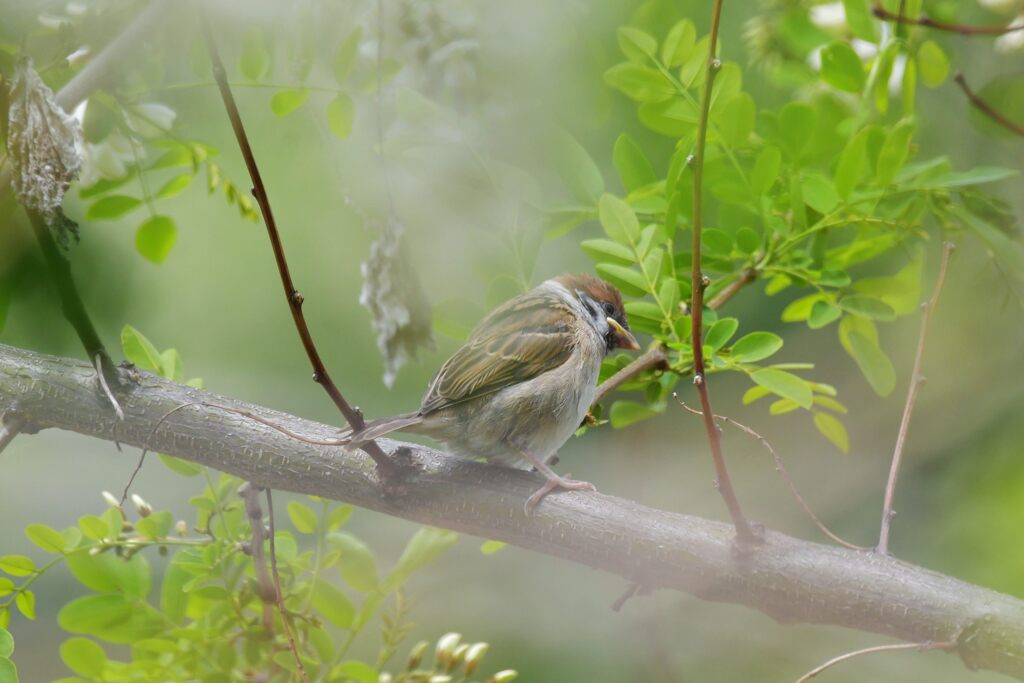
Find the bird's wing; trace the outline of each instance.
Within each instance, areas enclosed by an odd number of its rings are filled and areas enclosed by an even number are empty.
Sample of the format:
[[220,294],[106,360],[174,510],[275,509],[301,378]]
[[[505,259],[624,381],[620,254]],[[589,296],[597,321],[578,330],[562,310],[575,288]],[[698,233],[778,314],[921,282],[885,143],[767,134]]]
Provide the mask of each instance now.
[[473,332],[468,341],[440,369],[427,390],[420,409],[422,415],[491,393],[516,383],[526,381],[560,366],[570,357],[575,344],[573,325],[574,313],[556,293],[535,290],[509,301],[488,315]]

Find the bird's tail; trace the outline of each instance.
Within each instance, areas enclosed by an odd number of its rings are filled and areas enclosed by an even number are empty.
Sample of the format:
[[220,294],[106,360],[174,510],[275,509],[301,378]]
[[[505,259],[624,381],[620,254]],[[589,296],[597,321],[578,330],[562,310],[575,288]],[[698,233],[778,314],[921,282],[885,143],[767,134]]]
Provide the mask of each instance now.
[[348,445],[356,446],[386,435],[396,431],[407,430],[422,423],[423,418],[417,411],[390,417],[382,418],[368,422],[359,432],[345,436]]

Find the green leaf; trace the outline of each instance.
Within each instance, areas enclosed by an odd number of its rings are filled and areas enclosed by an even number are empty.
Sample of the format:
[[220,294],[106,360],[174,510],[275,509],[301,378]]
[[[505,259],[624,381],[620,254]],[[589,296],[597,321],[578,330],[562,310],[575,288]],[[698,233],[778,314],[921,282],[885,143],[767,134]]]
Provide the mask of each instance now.
[[351,97],[344,93],[339,93],[328,105],[326,112],[327,119],[330,130],[334,135],[340,139],[346,139],[350,134],[354,123],[355,109],[354,103]]
[[169,534],[174,522],[172,513],[169,511],[161,511],[152,513],[146,517],[139,519],[136,523],[136,530],[145,537],[151,540],[165,539]]
[[751,174],[751,188],[753,193],[758,196],[764,195],[771,187],[779,176],[782,154],[777,147],[769,145],[763,148],[758,156]]
[[801,189],[805,203],[820,214],[828,214],[839,204],[839,196],[835,187],[823,174],[812,172],[803,174],[801,185]]
[[1004,264],[1009,273],[1017,277],[1024,273],[1024,246],[1018,241],[1011,238],[997,227],[959,205],[951,205],[948,210],[957,217],[979,238],[986,244],[995,259]]
[[185,173],[174,177],[165,183],[157,192],[155,196],[160,199],[164,199],[172,197],[180,193],[189,187],[193,179],[193,175],[189,173]]
[[612,427],[617,429],[626,427],[641,421],[659,415],[658,411],[645,404],[627,400],[618,400],[613,403],[609,412],[609,419]]
[[780,131],[792,158],[799,158],[811,140],[816,118],[815,110],[809,105],[803,102],[790,102],[784,106],[779,117]]
[[839,450],[845,454],[849,454],[849,437],[846,428],[839,419],[829,413],[821,412],[814,413],[814,423],[817,429],[836,446]]
[[916,127],[912,119],[904,119],[898,122],[892,129],[881,148],[876,166],[876,177],[880,185],[885,186],[891,183],[894,176],[904,164],[908,158],[912,134]]
[[344,532],[333,532],[328,535],[328,542],[335,548],[340,551],[339,566],[341,577],[350,586],[359,592],[369,592],[377,588],[379,581],[376,560],[374,554],[366,544],[354,535]]
[[15,603],[19,611],[29,620],[35,620],[36,616],[35,606],[36,600],[34,592],[30,590],[22,590],[15,596]]
[[[151,577],[148,563],[144,555],[135,554],[128,560],[118,557],[113,553],[90,554],[89,549],[79,549],[66,555],[66,561],[68,568],[77,580],[85,586],[99,593],[121,593],[131,597],[143,598],[147,596],[151,587]],[[107,538],[115,537],[108,530]]]
[[16,665],[10,659],[4,658],[0,658],[0,683],[19,683],[19,680]]
[[352,626],[356,611],[354,606],[347,596],[332,585],[321,579],[317,579],[314,584],[311,599],[312,606],[318,611],[329,621],[340,628],[347,629]]
[[948,57],[940,46],[934,41],[929,39],[924,41],[919,47],[917,53],[917,62],[923,82],[930,88],[935,88],[942,84],[948,76],[950,65]]
[[334,72],[335,78],[338,84],[343,84],[350,74],[355,64],[358,53],[359,44],[362,37],[362,28],[357,26],[338,47],[334,62]]
[[270,102],[271,109],[274,114],[279,117],[283,117],[291,113],[303,105],[308,98],[310,90],[303,88],[280,90],[273,95]]
[[166,467],[172,471],[182,476],[189,477],[197,476],[203,471],[200,465],[175,457],[163,454],[159,454],[159,458]]
[[741,337],[731,348],[731,358],[737,362],[756,362],[771,356],[783,347],[783,339],[774,333],[766,332],[754,332]]
[[675,93],[675,88],[662,72],[653,68],[630,62],[623,62],[607,69],[602,76],[607,85],[618,90],[632,100],[640,103],[653,104],[668,101]]
[[28,525],[25,529],[25,534],[29,540],[44,551],[52,553],[60,553],[64,552],[66,540],[61,533],[44,524],[36,523]]
[[458,539],[458,534],[451,531],[429,527],[423,527],[416,532],[407,544],[402,555],[383,583],[381,588],[382,592],[387,593],[401,586],[413,572],[433,561],[452,546]]
[[696,40],[696,31],[694,23],[687,18],[678,22],[670,29],[661,46],[661,59],[665,66],[671,69],[683,64],[694,49]]
[[866,129],[859,132],[851,138],[841,153],[834,175],[835,191],[841,199],[847,199],[862,177],[867,166],[867,139],[870,131]]
[[876,24],[871,15],[867,0],[843,0],[843,4],[847,23],[854,36],[862,40],[872,43],[877,43],[878,39]]
[[711,326],[706,334],[703,345],[706,349],[710,349],[716,351],[723,347],[732,337],[738,329],[739,323],[736,318],[723,318],[718,320]]
[[892,307],[881,300],[873,297],[862,295],[848,295],[839,300],[839,306],[843,309],[851,313],[875,320],[886,321],[895,320],[896,314]]
[[121,333],[121,341],[123,352],[127,360],[140,368],[159,373],[161,366],[160,354],[152,343],[140,332],[130,325],[125,325]]
[[85,213],[86,220],[109,219],[115,219],[127,213],[140,206],[142,203],[141,199],[126,195],[108,195],[99,199],[88,207]]
[[166,258],[176,242],[177,230],[173,219],[164,215],[155,215],[143,222],[137,229],[135,243],[137,249],[142,256],[154,263],[162,263]]
[[317,517],[314,511],[304,504],[298,501],[290,501],[287,506],[287,511],[292,524],[300,533],[307,534],[312,534],[317,529]]
[[72,637],[60,645],[60,656],[69,669],[83,677],[96,679],[102,677],[107,661],[107,656],[102,647],[93,641],[82,637]]
[[808,382],[793,374],[785,371],[772,368],[764,368],[751,373],[750,377],[754,382],[781,397],[790,399],[800,406],[808,409],[812,406],[813,397],[812,390]]
[[625,56],[632,61],[641,62],[654,56],[657,50],[657,40],[649,34],[637,28],[629,26],[620,26],[617,32],[619,46]]
[[896,380],[895,371],[891,362],[875,341],[856,330],[843,335],[841,326],[841,338],[845,337],[846,342],[844,347],[855,361],[863,374],[877,394],[884,397],[888,395],[894,390]]
[[36,571],[35,565],[31,558],[21,555],[5,555],[0,558],[0,570],[12,576],[28,576]]
[[507,546],[507,543],[495,540],[489,540],[480,545],[480,552],[484,555],[492,555],[498,552]]
[[[160,608],[168,619],[174,624],[180,624],[185,617],[188,600],[183,599],[183,591],[185,584],[193,578],[188,571],[172,561],[165,571],[160,591]],[[175,559],[179,558],[176,554]]]
[[657,181],[654,169],[642,150],[632,137],[623,132],[616,140],[613,151],[613,162],[627,192],[631,192]]
[[722,257],[726,257],[732,252],[734,244],[732,237],[724,231],[716,228],[705,228],[702,232],[702,242],[704,246],[704,251],[713,256]]
[[595,204],[604,190],[604,183],[600,170],[585,149],[566,131],[560,129],[552,146],[555,168],[561,179],[579,201],[589,205]]
[[848,413],[848,409],[838,401],[830,397],[815,395],[814,398],[814,404],[834,411],[841,414],[845,414]]
[[178,145],[167,151],[148,166],[149,170],[155,170],[167,168],[188,166],[190,168],[193,164],[193,155],[189,148],[183,145]]
[[717,131],[727,145],[733,147],[740,147],[746,143],[754,129],[756,116],[756,106],[752,97],[746,93],[740,93],[727,101],[716,115],[715,120]]
[[596,267],[597,273],[603,278],[615,285],[625,294],[632,296],[642,296],[647,293],[647,283],[641,273],[629,267],[605,263],[599,263]]
[[753,254],[761,247],[761,237],[753,230],[747,227],[743,227],[738,230],[735,237],[736,244],[739,250],[745,254]]
[[8,658],[14,653],[14,641],[12,635],[5,629],[0,627],[0,658]]
[[344,525],[352,515],[353,509],[352,505],[339,505],[330,511],[327,518],[327,529],[332,530],[337,529]]
[[63,629],[69,632],[95,636],[107,641],[117,643],[129,643],[152,637],[161,632],[165,626],[164,616],[142,600],[128,598],[119,594],[101,594],[87,596],[73,600],[65,605],[58,614],[58,622]]
[[263,33],[259,27],[251,27],[246,32],[243,39],[240,60],[240,70],[247,79],[254,81],[260,80],[268,71],[270,64],[270,55],[267,49]]
[[834,304],[825,300],[819,300],[814,302],[807,319],[808,326],[812,329],[819,329],[824,327],[838,319],[842,314],[842,309]]
[[629,265],[636,262],[633,250],[623,244],[606,239],[593,239],[582,241],[580,247],[597,262],[601,261],[616,263],[620,265]]
[[928,185],[936,187],[953,187],[970,186],[1001,181],[1019,175],[1019,170],[1001,167],[977,167],[968,171],[962,172],[948,172],[929,180]]
[[770,415],[775,416],[786,414],[794,411],[800,408],[799,404],[791,399],[780,399],[771,403],[769,409]]
[[347,681],[352,680],[358,683],[378,683],[380,677],[375,669],[368,664],[355,660],[346,660],[332,670],[332,675],[336,675]]
[[78,519],[79,526],[84,536],[92,540],[100,541],[107,537],[108,527],[106,521],[95,515],[84,515]]
[[12,593],[17,589],[16,584],[10,579],[6,577],[0,577],[0,596],[4,596],[8,595]]
[[866,74],[860,58],[850,45],[843,41],[836,41],[824,48],[821,53],[821,74],[824,81],[836,88],[845,92],[858,93],[863,89],[866,81]]
[[760,386],[753,386],[744,393],[742,400],[743,405],[748,405],[772,393],[767,388]]

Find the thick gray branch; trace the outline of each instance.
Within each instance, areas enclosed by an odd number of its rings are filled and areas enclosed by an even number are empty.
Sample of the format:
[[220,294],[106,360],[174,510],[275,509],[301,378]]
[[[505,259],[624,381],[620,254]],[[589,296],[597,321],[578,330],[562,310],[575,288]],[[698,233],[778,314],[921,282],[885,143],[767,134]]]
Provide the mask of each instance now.
[[958,653],[969,667],[998,670],[1024,681],[1024,601],[889,558],[811,543],[768,530],[763,543],[741,553],[735,548],[731,525],[649,508],[631,501],[594,493],[563,493],[549,497],[529,518],[523,512],[523,501],[541,482],[534,474],[456,459],[428,448],[383,439],[380,444],[389,455],[403,448],[416,469],[386,494],[375,478],[373,462],[364,454],[299,442],[252,420],[208,406],[192,406],[172,413],[154,433],[154,425],[169,411],[188,402],[210,402],[250,411],[280,426],[316,438],[329,438],[337,431],[328,426],[168,382],[147,374],[124,370],[120,399],[126,419],[118,420],[86,363],[0,346],[0,413],[10,410],[37,428],[54,427],[168,453],[231,473],[264,486],[340,500],[407,519],[494,539],[612,572],[649,587],[682,590],[705,599],[747,605],[781,621],[834,624],[914,641],[958,641]]

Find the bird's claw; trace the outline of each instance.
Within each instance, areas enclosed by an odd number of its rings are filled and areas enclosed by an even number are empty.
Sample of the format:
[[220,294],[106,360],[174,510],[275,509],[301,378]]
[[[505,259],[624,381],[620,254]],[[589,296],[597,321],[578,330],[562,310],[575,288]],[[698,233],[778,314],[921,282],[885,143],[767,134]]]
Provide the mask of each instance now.
[[571,479],[570,475],[562,476],[548,477],[543,485],[534,493],[528,498],[524,506],[524,511],[528,516],[546,496],[558,490],[577,491],[590,491],[594,492],[598,489],[590,482]]

